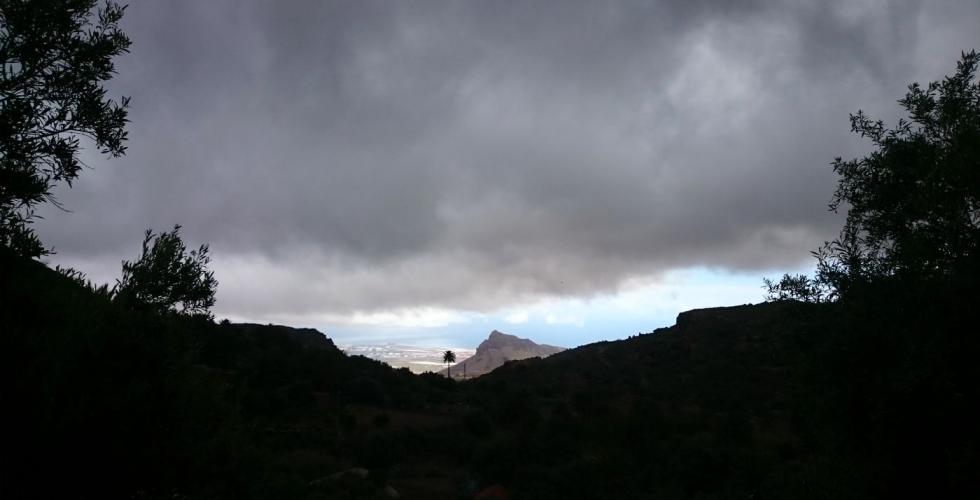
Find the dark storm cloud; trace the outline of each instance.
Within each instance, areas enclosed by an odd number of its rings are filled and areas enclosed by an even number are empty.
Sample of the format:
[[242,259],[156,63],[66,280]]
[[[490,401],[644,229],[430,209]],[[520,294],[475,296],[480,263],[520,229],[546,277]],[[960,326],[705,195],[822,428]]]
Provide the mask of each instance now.
[[545,295],[584,295],[613,290],[629,278],[687,266],[758,269],[799,264],[818,243],[833,236],[840,219],[825,211],[834,183],[829,160],[862,152],[861,142],[847,131],[847,114],[860,108],[888,119],[907,82],[948,74],[960,50],[980,45],[973,20],[980,18],[980,6],[962,2],[766,2],[762,1],[576,2],[259,2],[187,1],[131,3],[124,24],[134,41],[132,54],[121,60],[112,91],[132,96],[130,151],[125,158],[108,162],[94,156],[74,189],[58,193],[72,215],[49,210],[39,230],[64,261],[106,270],[135,253],[143,228],[183,223],[188,241],[210,241],[218,270],[220,309],[235,315],[330,314],[420,306],[488,310]]

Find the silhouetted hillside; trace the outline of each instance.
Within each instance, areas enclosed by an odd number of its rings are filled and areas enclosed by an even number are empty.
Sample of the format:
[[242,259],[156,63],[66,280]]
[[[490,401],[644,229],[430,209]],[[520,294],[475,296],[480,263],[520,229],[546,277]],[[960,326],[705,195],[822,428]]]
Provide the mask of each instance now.
[[269,325],[216,324],[206,319],[126,309],[81,284],[33,261],[3,253],[0,257],[0,317],[4,370],[4,463],[0,485],[3,498],[114,498],[118,497],[293,498],[321,497],[328,492],[377,491],[384,483],[364,485],[330,481],[313,485],[309,482],[369,461],[366,450],[373,450],[357,430],[372,415],[393,411],[425,412],[444,404],[452,390],[452,382],[438,376],[420,377],[365,358],[345,356],[318,331]]
[[331,350],[337,350],[337,348],[331,339],[327,337],[321,332],[315,329],[309,328],[296,328],[280,325],[265,325],[246,323],[236,323],[232,325],[237,331],[250,333],[263,330],[267,330],[273,334],[287,337],[296,343],[309,348]]
[[621,341],[596,343],[540,358],[508,362],[491,373],[462,385],[435,374],[417,376],[359,356],[347,357],[318,331],[269,325],[215,324],[209,320],[129,309],[38,263],[2,254],[0,293],[4,379],[3,498],[379,498],[396,490],[403,498],[472,498],[482,491],[512,494],[514,498],[787,498],[976,497],[978,487],[978,354],[976,295],[963,285],[918,291],[885,286],[860,302],[815,305],[791,302],[696,310],[680,314],[675,326]]
[[[483,450],[477,462],[525,495],[554,497],[571,496],[604,497],[644,493],[654,497],[732,496],[741,492],[792,497],[813,488],[804,486],[808,474],[830,474],[834,471],[809,471],[823,443],[813,432],[811,417],[825,393],[808,379],[809,356],[833,315],[827,307],[789,303],[689,311],[680,315],[676,326],[622,341],[595,343],[531,362],[511,362],[472,383],[478,399],[489,408],[493,420],[517,437],[502,439]],[[521,453],[520,462],[503,460],[506,455]]]
[[562,352],[546,359],[511,362],[467,385],[473,405],[486,411],[497,430],[472,453],[473,467],[509,486],[519,497],[786,498],[877,498],[911,493],[966,498],[978,493],[977,413],[970,402],[977,400],[977,340],[960,329],[970,315],[953,301],[919,296],[920,313],[896,312],[891,300],[857,306],[784,302],[681,312],[675,326],[622,341],[597,343]]

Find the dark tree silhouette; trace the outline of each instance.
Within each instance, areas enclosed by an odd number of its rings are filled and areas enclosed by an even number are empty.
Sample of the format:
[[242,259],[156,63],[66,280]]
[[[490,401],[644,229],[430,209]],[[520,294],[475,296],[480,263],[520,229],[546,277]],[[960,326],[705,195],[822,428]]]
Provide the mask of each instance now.
[[829,207],[834,211],[846,206],[848,215],[839,236],[813,253],[818,261],[817,275],[814,280],[786,275],[779,283],[766,282],[770,299],[793,298],[810,301],[841,296],[870,283],[895,280],[908,284],[947,280],[977,272],[980,258],[980,87],[975,74],[980,57],[975,51],[962,54],[955,73],[924,88],[916,83],[911,84],[905,97],[898,101],[910,116],[889,129],[881,120],[873,120],[860,111],[850,117],[852,131],[872,141],[875,150],[867,156],[851,160],[835,159],[832,166],[841,179]]
[[212,272],[206,269],[210,260],[207,245],[201,245],[199,249],[188,252],[179,234],[180,226],[176,225],[172,231],[157,235],[150,230],[146,231],[140,258],[134,262],[124,261],[122,278],[118,281],[115,292],[117,300],[124,303],[139,303],[161,311],[168,310],[191,315],[210,315],[209,310],[214,305],[217,283]]
[[30,226],[34,218],[33,206],[45,201],[55,202],[51,191],[58,182],[72,183],[83,165],[78,157],[81,137],[88,139],[104,154],[114,157],[122,155],[125,149],[128,97],[113,101],[101,85],[114,75],[113,58],[127,51],[131,41],[118,27],[125,8],[109,2],[94,14],[96,0],[48,0],[42,1],[0,0],[0,244],[24,256],[37,257],[48,253]]
[[768,298],[773,301],[794,299],[814,303],[826,302],[832,300],[834,293],[827,284],[803,274],[792,275],[785,274],[778,282],[765,278],[763,279]]
[[456,357],[454,352],[450,350],[446,350],[443,356],[443,360],[447,365],[447,378],[451,378],[451,367],[450,365],[456,361]]

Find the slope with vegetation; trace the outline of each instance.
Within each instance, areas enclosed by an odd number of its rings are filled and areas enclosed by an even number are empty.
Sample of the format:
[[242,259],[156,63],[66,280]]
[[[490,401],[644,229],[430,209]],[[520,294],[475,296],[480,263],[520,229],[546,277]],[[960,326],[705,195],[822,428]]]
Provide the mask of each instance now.
[[544,359],[510,363],[466,385],[471,405],[488,415],[486,435],[467,458],[482,476],[495,478],[520,497],[783,498],[846,498],[921,497],[970,498],[980,493],[978,412],[973,404],[980,396],[976,383],[980,376],[975,359],[980,353],[980,341],[968,333],[980,318],[970,309],[971,298],[922,297],[921,310],[903,314],[892,310],[886,297],[874,309],[837,303],[814,304],[792,301],[682,312],[676,326],[626,340],[585,345]]
[[[328,493],[370,493],[381,488],[391,452],[387,444],[410,442],[390,437],[388,415],[410,415],[430,428],[452,427],[453,422],[439,419],[455,390],[452,382],[436,375],[417,376],[362,357],[347,357],[317,331],[268,325],[216,323],[200,315],[189,316],[151,308],[131,308],[42,265],[4,251],[0,253],[0,324],[4,325],[0,343],[5,373],[3,395],[4,463],[0,485],[4,498],[98,497],[311,498]],[[376,470],[376,483],[311,482],[360,464]],[[444,440],[442,432],[412,438],[421,443]]]
[[[346,357],[317,331],[262,325],[216,324],[202,317],[126,308],[41,265],[5,254],[0,313],[6,382],[4,497],[98,496],[283,498],[374,497],[390,485],[406,497],[465,498],[495,484],[519,497],[650,495],[665,498],[865,498],[909,493],[949,496],[977,491],[977,410],[977,340],[960,328],[979,319],[965,301],[923,300],[915,314],[898,314],[881,303],[874,312],[840,303],[812,304],[791,301],[681,313],[676,326],[622,341],[597,343],[543,358],[511,362],[476,380],[461,384],[437,375],[417,376],[362,357]],[[338,472],[369,470],[367,479]]]

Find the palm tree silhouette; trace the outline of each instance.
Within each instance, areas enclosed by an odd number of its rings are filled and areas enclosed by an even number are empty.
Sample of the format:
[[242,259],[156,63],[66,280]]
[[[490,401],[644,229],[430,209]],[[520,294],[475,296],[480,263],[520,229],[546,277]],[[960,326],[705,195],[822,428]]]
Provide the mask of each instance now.
[[454,352],[450,350],[446,350],[443,356],[443,360],[447,365],[447,377],[451,379],[451,369],[450,364],[455,362],[456,358]]

